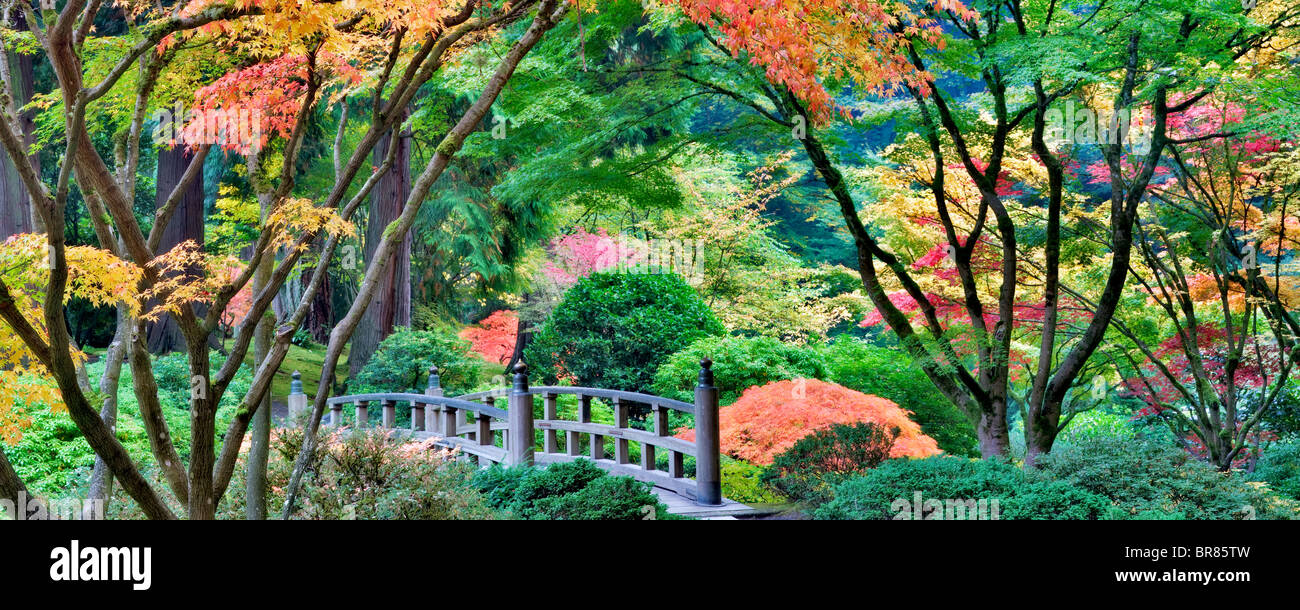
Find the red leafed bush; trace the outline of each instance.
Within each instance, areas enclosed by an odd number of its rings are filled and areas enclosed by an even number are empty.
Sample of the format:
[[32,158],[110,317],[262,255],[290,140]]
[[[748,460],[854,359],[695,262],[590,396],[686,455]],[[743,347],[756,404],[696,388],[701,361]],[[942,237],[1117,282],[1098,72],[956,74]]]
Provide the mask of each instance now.
[[[791,447],[800,439],[820,429],[839,423],[871,422],[886,430],[898,428],[900,432],[890,453],[890,457],[926,457],[940,454],[936,441],[922,433],[920,426],[909,419],[908,412],[889,400],[855,391],[837,384],[811,379],[795,379],[775,382],[747,389],[736,402],[720,410],[721,448],[724,453],[754,464],[767,465],[779,454]],[[678,437],[694,441],[694,430],[683,430]]]
[[517,336],[518,320],[516,313],[509,310],[500,310],[491,314],[477,325],[464,328],[459,334],[462,338],[471,342],[473,350],[489,361],[506,364],[512,356]]

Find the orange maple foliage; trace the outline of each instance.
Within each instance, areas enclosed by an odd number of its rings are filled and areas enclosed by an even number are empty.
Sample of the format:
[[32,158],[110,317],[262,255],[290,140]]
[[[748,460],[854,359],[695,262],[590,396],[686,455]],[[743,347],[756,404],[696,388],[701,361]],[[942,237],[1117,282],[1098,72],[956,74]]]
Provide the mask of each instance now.
[[[811,379],[779,381],[747,389],[736,402],[720,410],[721,447],[724,453],[754,464],[767,465],[779,454],[790,448],[800,439],[820,429],[839,423],[871,422],[888,430],[896,427],[900,431],[889,457],[928,457],[941,453],[935,440],[924,434],[918,424],[909,419],[909,412],[890,400],[858,392],[837,384]],[[677,437],[692,441],[696,433],[692,429],[680,431]]]
[[513,353],[517,336],[518,318],[515,312],[508,310],[500,310],[493,313],[476,325],[466,327],[459,333],[460,337],[471,342],[473,350],[487,360],[501,364],[508,363]]
[[888,94],[914,88],[928,95],[933,76],[916,68],[907,55],[914,48],[943,50],[946,40],[936,13],[947,13],[966,20],[977,20],[979,15],[957,0],[927,0],[912,7],[905,3],[876,0],[671,0],[694,22],[717,29],[723,35],[719,43],[736,56],[745,53],[752,64],[764,66],[768,81],[784,86],[808,104],[813,119],[825,122],[835,109],[848,118],[850,111],[835,104],[827,80],[850,81],[866,93]]

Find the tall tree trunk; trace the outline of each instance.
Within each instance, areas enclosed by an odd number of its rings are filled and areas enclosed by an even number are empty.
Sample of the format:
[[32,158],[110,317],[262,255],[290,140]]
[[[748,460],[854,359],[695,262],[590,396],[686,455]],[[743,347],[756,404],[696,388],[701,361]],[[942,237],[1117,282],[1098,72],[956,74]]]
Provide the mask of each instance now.
[[[313,341],[323,345],[328,342],[329,333],[334,323],[333,296],[331,283],[328,271],[327,270],[319,288],[315,293],[311,302],[311,306],[304,321],[304,327],[308,329]],[[311,282],[311,274],[304,273],[301,280],[305,291]],[[321,251],[319,244],[315,250]]]
[[[105,355],[105,368],[98,389],[104,400],[101,410],[101,417],[112,432],[116,430],[117,402],[121,369],[127,352],[131,345],[130,336],[133,326],[129,311],[125,305],[119,305],[117,315],[117,328],[115,332],[114,339]],[[104,519],[107,506],[112,497],[113,483],[113,476],[106,462],[101,457],[97,456],[93,467],[89,489],[88,499],[101,502],[101,512],[83,515],[83,518],[96,519]]]
[[[271,393],[267,391],[253,417],[250,449],[247,461],[246,492],[246,519],[251,520],[265,520],[267,516],[266,494],[271,422]],[[254,343],[254,362],[261,363],[270,351],[276,317],[268,310],[259,322]],[[257,270],[254,280],[253,292],[258,293],[269,283],[275,257],[266,256]],[[264,201],[263,216],[269,211]]]
[[[204,195],[203,178],[201,173],[189,186],[178,203],[174,214],[164,230],[162,239],[156,254],[161,254],[188,240],[192,240],[201,246],[204,242]],[[159,149],[157,167],[157,207],[161,208],[178,184],[194,156],[184,145]],[[150,353],[159,354],[185,350],[185,339],[174,319],[168,314],[164,314],[160,319],[148,325],[147,343]],[[204,315],[200,308],[196,307],[196,315]]]
[[[9,236],[21,233],[44,232],[39,216],[32,212],[30,198],[14,164],[8,155],[0,155],[0,241]],[[27,104],[34,94],[34,64],[32,56],[13,53],[7,53],[6,59],[10,64],[11,85],[14,96],[13,105],[16,110]],[[35,139],[34,124],[31,112],[18,115],[24,142],[29,148]],[[28,29],[22,12],[14,11],[11,22],[16,32]],[[38,155],[31,155],[30,159],[36,171],[40,170]]]
[[[352,339],[349,358],[350,376],[354,376],[373,355],[381,341],[392,333],[395,327],[411,325],[411,292],[410,269],[411,240],[408,232],[385,267],[376,292]],[[376,249],[389,226],[400,217],[411,190],[409,138],[398,135],[397,140],[397,156],[390,171],[380,178],[372,193],[365,239],[364,257],[368,266],[376,254]],[[374,148],[373,154],[376,166],[382,164],[392,139],[386,132]]]
[[[529,322],[528,323],[522,315],[518,318],[516,340],[511,357],[505,368],[506,372],[513,371],[516,364],[523,361],[523,353],[526,348],[532,339],[532,335]],[[524,294],[522,301],[525,306],[530,300],[530,294]],[[524,309],[521,305],[520,310]]]

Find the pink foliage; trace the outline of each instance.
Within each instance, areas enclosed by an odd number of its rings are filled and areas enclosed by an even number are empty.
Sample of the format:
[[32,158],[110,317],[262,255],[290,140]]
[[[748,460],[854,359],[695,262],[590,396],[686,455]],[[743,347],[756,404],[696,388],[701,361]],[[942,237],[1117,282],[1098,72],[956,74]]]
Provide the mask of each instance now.
[[550,248],[552,259],[546,262],[543,271],[549,279],[563,286],[573,284],[583,277],[618,266],[622,262],[631,260],[633,249],[626,247],[617,236],[609,236],[605,229],[601,228],[592,234],[582,227],[577,227],[572,233],[552,239]]

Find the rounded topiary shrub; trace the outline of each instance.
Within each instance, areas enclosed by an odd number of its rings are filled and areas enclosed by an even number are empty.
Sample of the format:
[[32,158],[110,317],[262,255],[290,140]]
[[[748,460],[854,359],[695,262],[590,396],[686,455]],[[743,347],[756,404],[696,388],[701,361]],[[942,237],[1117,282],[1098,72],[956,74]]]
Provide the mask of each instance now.
[[584,386],[650,393],[656,370],[668,357],[704,337],[723,334],[723,327],[714,314],[685,281],[673,274],[643,274],[597,273],[584,278],[567,291],[562,301],[544,322],[525,352],[525,360],[532,369],[534,383],[554,383],[562,379]]
[[423,392],[427,384],[429,367],[437,365],[441,386],[448,396],[468,391],[474,387],[479,377],[483,361],[471,352],[471,344],[452,333],[433,330],[412,330],[402,327],[382,341],[372,357],[348,384],[348,393]]
[[912,413],[912,417],[927,435],[935,439],[941,449],[951,454],[974,457],[979,456],[978,443],[974,427],[962,412],[937,390],[925,373],[901,350],[875,346],[855,338],[843,336],[824,349],[825,365],[829,370],[828,380],[852,389],[891,400]]
[[769,337],[727,337],[707,337],[672,355],[656,372],[653,390],[658,395],[688,402],[692,402],[702,359],[707,357],[713,361],[712,367],[721,405],[728,405],[736,401],[745,389],[775,381],[803,378],[828,379],[828,371],[818,350],[805,346],[788,344]]

